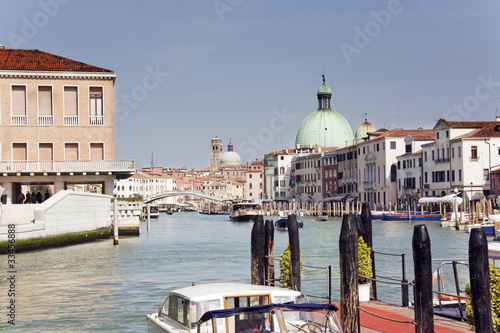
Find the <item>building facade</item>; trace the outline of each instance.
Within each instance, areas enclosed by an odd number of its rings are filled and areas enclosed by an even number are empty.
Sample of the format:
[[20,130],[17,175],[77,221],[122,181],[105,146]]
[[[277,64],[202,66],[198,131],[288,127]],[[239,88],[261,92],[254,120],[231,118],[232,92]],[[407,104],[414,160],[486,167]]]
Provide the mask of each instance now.
[[96,185],[103,189],[104,194],[112,194],[115,179],[128,178],[135,172],[133,160],[118,161],[114,159],[113,89],[116,76],[112,70],[97,67],[37,50],[7,49],[1,47],[0,52],[0,171],[5,203],[16,202],[16,198],[29,186],[39,184],[51,186],[56,193],[61,190],[71,188],[76,184]]

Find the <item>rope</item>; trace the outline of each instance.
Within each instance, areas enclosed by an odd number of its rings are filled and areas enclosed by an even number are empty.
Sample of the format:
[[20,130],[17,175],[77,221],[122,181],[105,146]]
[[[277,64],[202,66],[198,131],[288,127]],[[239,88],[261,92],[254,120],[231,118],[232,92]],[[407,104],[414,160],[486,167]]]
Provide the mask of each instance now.
[[378,315],[368,311],[360,307],[359,309],[369,314],[382,319],[391,321],[401,323],[417,325],[415,321],[403,321],[389,318]]
[[369,280],[378,282],[383,283],[397,285],[404,285],[413,286],[414,284],[415,283],[407,282],[391,282],[382,280],[374,279],[376,278],[367,277],[360,275],[358,276],[364,278],[365,278]]
[[386,253],[374,251],[371,251],[374,253],[384,255],[392,256],[396,256],[401,257],[402,254],[396,254]]

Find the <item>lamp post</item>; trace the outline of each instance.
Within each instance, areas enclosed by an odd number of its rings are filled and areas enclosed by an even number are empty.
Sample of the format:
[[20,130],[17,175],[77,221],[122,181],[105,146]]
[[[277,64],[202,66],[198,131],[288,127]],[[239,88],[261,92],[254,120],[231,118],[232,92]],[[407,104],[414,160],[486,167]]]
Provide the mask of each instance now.
[[114,200],[113,209],[113,215],[114,235],[114,240],[113,244],[116,245],[118,245],[118,222],[117,203],[117,199],[118,191],[116,187],[115,187],[113,191]]

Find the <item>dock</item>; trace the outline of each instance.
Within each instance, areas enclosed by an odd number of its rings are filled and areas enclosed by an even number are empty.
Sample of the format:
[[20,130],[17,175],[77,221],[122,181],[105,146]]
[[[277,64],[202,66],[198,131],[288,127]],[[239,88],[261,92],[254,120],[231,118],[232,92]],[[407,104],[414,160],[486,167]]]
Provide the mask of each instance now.
[[[415,326],[410,323],[402,323],[405,322],[414,322],[414,313],[413,309],[394,305],[379,301],[360,302],[360,317],[361,333],[381,332],[388,333],[394,332],[395,333],[415,333]],[[468,332],[473,332],[467,323],[435,315],[434,318],[434,331],[441,333]],[[394,319],[398,321],[389,321],[376,316]],[[340,319],[340,314],[338,311],[337,315]],[[340,306],[337,302],[336,304],[340,309]]]

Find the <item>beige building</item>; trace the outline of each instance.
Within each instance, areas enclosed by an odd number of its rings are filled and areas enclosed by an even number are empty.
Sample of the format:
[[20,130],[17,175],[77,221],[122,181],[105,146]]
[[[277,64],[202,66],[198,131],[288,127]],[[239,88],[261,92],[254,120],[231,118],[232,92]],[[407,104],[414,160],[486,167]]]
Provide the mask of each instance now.
[[112,194],[115,179],[126,178],[134,173],[134,162],[130,160],[114,161],[113,89],[116,76],[112,70],[97,67],[37,50],[19,49],[6,49],[2,47],[0,51],[0,174],[4,195],[1,200],[5,203],[15,203],[19,201],[19,193],[26,191],[27,186],[48,185],[56,191],[70,188],[77,184],[95,185],[102,188],[105,194]]

